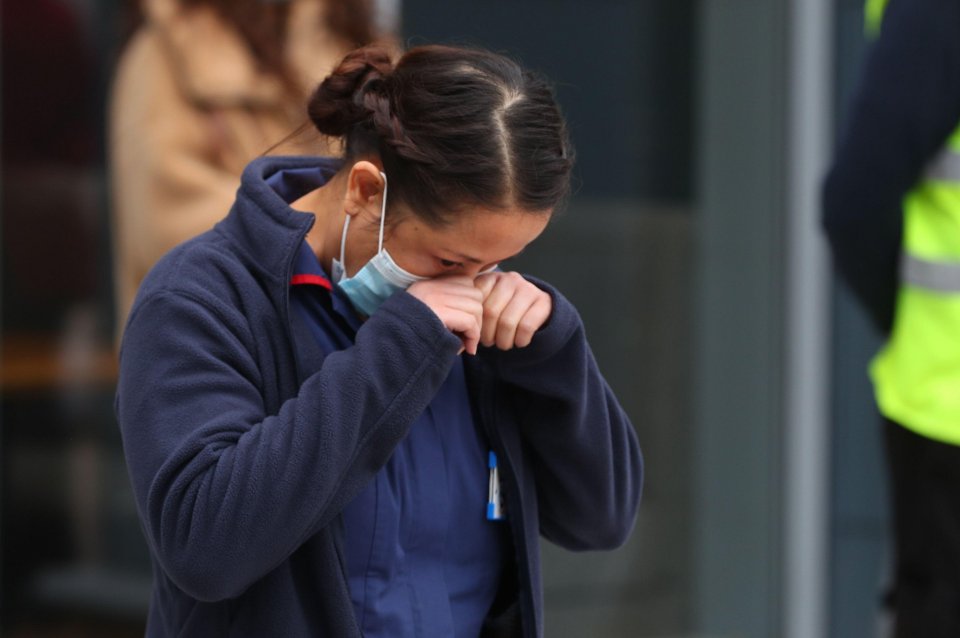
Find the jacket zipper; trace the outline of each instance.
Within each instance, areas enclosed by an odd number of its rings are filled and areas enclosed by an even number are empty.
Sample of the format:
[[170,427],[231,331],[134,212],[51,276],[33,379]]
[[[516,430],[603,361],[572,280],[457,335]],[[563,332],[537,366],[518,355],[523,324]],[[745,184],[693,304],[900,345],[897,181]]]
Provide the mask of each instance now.
[[506,516],[513,540],[514,558],[519,572],[520,584],[519,593],[521,609],[521,621],[524,634],[532,638],[536,637],[536,612],[532,597],[532,585],[529,574],[529,563],[525,555],[529,549],[526,545],[523,523],[522,498],[514,469],[515,466],[509,452],[503,444],[496,426],[496,392],[492,389],[493,384],[481,364],[477,366],[477,375],[480,392],[479,408],[483,427],[491,447],[499,459],[503,459],[501,478],[501,489],[505,492],[507,505]]

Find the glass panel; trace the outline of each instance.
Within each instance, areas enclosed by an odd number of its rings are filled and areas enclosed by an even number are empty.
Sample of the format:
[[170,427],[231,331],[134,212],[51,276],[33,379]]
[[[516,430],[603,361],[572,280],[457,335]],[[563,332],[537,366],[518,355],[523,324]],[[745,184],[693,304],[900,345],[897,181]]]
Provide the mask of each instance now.
[[[892,567],[889,543],[890,529],[886,488],[887,481],[881,420],[874,401],[872,385],[866,372],[871,358],[880,349],[881,337],[847,287],[838,281],[834,287],[833,304],[832,378],[833,384],[831,433],[833,450],[831,492],[831,555],[836,557],[831,566],[830,637],[835,638],[858,635],[887,635],[883,625],[890,622],[881,608]],[[864,60],[867,44],[864,32],[863,1],[843,0],[836,3],[835,119],[838,142]]]
[[617,552],[576,554],[543,543],[546,636],[680,636],[692,628],[693,542],[691,522],[693,466],[692,340],[696,249],[692,194],[694,179],[693,148],[695,4],[692,0],[665,2],[487,2],[479,12],[468,0],[406,0],[403,5],[405,34],[413,41],[469,42],[512,53],[555,81],[578,154],[578,186],[568,208],[512,266],[553,282],[578,307],[602,370],[633,421],[647,460],[645,494],[638,525],[628,544]]
[[[645,498],[636,530],[626,547],[611,553],[572,554],[546,544],[543,549],[547,636],[611,636],[722,635],[727,628],[710,626],[712,612],[725,604],[717,585],[729,568],[729,548],[754,555],[760,538],[762,556],[732,575],[750,584],[772,579],[777,527],[777,472],[779,219],[771,214],[781,202],[777,143],[757,144],[775,136],[781,104],[775,43],[784,31],[776,9],[758,10],[766,39],[738,38],[757,29],[738,4],[669,0],[643,2],[531,0],[448,1],[406,0],[401,11],[404,41],[466,41],[512,53],[555,80],[579,153],[576,191],[567,209],[515,265],[555,283],[579,308],[601,367],[633,420],[647,460]],[[104,160],[105,95],[123,31],[117,3],[68,0],[2,2],[2,358],[0,368],[2,399],[2,607],[0,633],[6,636],[142,636],[149,591],[149,568],[111,407],[116,377],[109,203]],[[736,518],[722,511],[731,503],[746,512],[749,529],[697,529],[698,522]],[[745,70],[697,56],[697,48],[706,43],[754,65]],[[750,624],[762,626],[776,615],[776,591],[766,591]],[[736,361],[717,345],[730,329],[730,343],[752,345]],[[705,470],[703,447],[719,441],[741,457],[712,452]],[[698,167],[719,165],[730,157],[730,172],[701,178]],[[733,478],[716,491],[704,489],[704,479],[726,473]],[[711,118],[740,110],[735,128]],[[711,29],[701,29],[703,5],[713,7]],[[714,156],[703,160],[705,138]],[[720,592],[744,600],[744,591]]]

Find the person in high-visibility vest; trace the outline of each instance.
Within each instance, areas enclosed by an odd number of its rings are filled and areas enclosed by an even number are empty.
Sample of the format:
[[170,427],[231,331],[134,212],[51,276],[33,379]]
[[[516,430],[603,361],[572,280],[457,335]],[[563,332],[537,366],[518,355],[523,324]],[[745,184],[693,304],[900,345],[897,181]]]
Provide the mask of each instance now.
[[824,223],[839,271],[887,339],[869,367],[877,404],[884,418],[894,533],[895,567],[891,600],[896,638],[960,637],[960,0],[868,0],[865,12],[867,33],[873,40],[823,191]]

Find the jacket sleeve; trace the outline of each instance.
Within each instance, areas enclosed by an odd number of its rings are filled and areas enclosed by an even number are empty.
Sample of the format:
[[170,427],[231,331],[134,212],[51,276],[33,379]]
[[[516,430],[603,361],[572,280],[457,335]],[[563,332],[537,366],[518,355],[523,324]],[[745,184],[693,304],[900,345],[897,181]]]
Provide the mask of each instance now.
[[550,319],[536,334],[529,347],[504,351],[485,349],[483,355],[493,358],[499,379],[514,389],[513,404],[521,415],[522,438],[526,441],[537,492],[542,536],[559,545],[574,550],[615,548],[626,541],[633,527],[641,497],[643,478],[643,460],[633,426],[601,374],[587,341],[581,319],[572,304],[548,284],[530,279],[552,296],[553,309]]
[[881,330],[887,333],[892,324],[898,279],[898,268],[903,222],[902,200],[921,177],[924,167],[943,146],[960,119],[960,3],[952,0],[891,0],[886,11],[879,39],[870,48],[832,164],[823,187],[823,221],[838,271]]
[[215,601],[237,596],[289,557],[306,539],[328,525],[377,472],[441,386],[461,344],[425,306],[408,294],[396,295],[359,329],[354,347],[327,355],[319,371],[305,380],[296,395],[275,411],[265,409],[264,372],[254,355],[256,339],[268,339],[242,317],[181,294],[161,293],[137,303],[124,338],[116,408],[123,437],[125,453],[147,539],[166,574],[185,592],[198,600]]

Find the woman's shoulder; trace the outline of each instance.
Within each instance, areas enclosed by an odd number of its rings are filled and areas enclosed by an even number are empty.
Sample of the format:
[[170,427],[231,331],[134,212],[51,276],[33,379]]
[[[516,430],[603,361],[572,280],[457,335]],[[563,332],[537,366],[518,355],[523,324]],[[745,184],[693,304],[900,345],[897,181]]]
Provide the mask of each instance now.
[[216,348],[218,358],[230,354],[245,357],[260,351],[265,343],[284,330],[283,289],[276,277],[255,267],[231,238],[217,227],[179,245],[164,255],[150,271],[139,288],[123,332],[121,351],[130,350],[131,339],[141,350],[168,357],[190,356],[202,348]]
[[134,307],[149,298],[161,296],[190,299],[199,304],[222,310],[251,305],[243,299],[255,296],[262,296],[265,289],[263,278],[249,263],[224,233],[219,228],[215,227],[209,231],[180,244],[165,254],[149,272],[141,284]]

